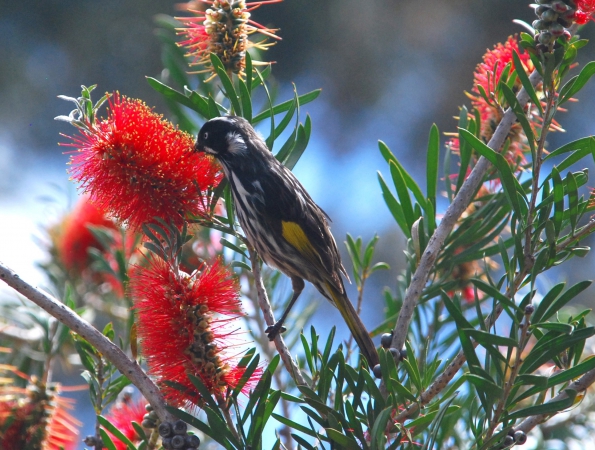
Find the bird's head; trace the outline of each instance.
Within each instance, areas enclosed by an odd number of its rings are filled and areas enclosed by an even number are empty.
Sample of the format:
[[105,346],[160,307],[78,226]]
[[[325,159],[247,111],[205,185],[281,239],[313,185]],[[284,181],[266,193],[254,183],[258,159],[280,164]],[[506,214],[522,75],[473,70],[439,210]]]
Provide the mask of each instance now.
[[223,162],[228,161],[237,157],[246,155],[256,143],[262,142],[262,140],[256,133],[248,121],[241,117],[235,116],[226,116],[212,119],[206,122],[202,127],[198,135],[195,145],[195,150],[199,152],[204,152],[213,156]]

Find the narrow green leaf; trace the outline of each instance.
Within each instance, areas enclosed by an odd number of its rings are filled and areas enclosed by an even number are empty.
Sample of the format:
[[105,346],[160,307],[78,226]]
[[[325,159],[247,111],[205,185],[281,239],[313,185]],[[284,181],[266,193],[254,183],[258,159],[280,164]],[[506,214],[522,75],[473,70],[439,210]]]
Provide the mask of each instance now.
[[371,450],[384,450],[386,442],[385,430],[388,422],[394,409],[391,405],[383,410],[381,412],[377,417],[372,427],[371,434],[371,446]]
[[554,212],[553,221],[556,237],[559,235],[562,227],[562,222],[564,214],[564,186],[561,178],[559,172],[555,166],[552,169],[552,178],[554,198]]
[[541,300],[537,306],[531,318],[532,322],[536,323],[545,320],[544,315],[551,305],[560,294],[563,290],[565,286],[565,282],[561,282],[551,288]]
[[529,95],[534,105],[537,106],[541,114],[543,114],[543,109],[541,103],[533,86],[531,83],[518,54],[516,50],[512,54],[515,70],[523,86]]
[[460,330],[469,335],[477,342],[484,347],[492,346],[496,346],[517,347],[518,343],[514,339],[471,328]]
[[[298,96],[300,106],[306,104],[316,99],[320,95],[321,91],[320,89]],[[291,106],[294,100],[292,99],[272,107],[272,111],[273,115],[275,115],[287,111]],[[252,124],[256,124],[261,121],[271,116],[271,109],[267,109],[253,118]]]
[[[565,153],[571,152],[575,153],[580,150],[585,150],[595,156],[595,136],[588,136],[568,143],[558,148],[547,155],[544,159],[545,162],[550,159],[558,156]],[[551,177],[549,175],[546,180]],[[565,169],[559,169],[564,171]]]
[[239,79],[239,87],[240,95],[242,106],[242,115],[248,122],[252,122],[252,115],[253,113],[252,108],[252,104],[250,92],[246,84],[243,80]]
[[510,167],[507,161],[501,154],[497,153],[468,131],[461,129],[459,133],[479,154],[489,160],[498,170],[500,174],[503,187],[507,197],[512,205],[517,217],[523,217],[521,207],[517,193],[524,197],[524,192],[514,176]]
[[414,214],[410,196],[402,173],[397,164],[392,161],[389,164],[391,174],[397,194],[398,198],[400,202],[405,220],[407,225],[407,229],[410,231],[414,223],[417,219]]
[[311,131],[311,120],[309,115],[307,115],[305,120],[304,125],[298,125],[297,129],[297,133],[295,143],[284,163],[285,166],[291,170],[294,168],[298,161],[301,157],[307,146],[309,142]]
[[404,233],[406,237],[410,238],[411,234],[404,217],[403,209],[396,199],[394,195],[390,190],[380,172],[377,173],[383,197],[387,206],[393,217],[401,229]]
[[111,433],[118,439],[127,446],[128,450],[136,450],[136,446],[118,429],[107,419],[104,416],[98,415],[97,418],[98,421],[105,429]]
[[223,238],[220,238],[220,242],[223,246],[228,248],[241,255],[248,259],[248,254],[247,256],[246,252],[236,245],[225,238],[221,237]]
[[117,450],[117,448],[114,443],[110,436],[104,429],[100,429],[99,432],[104,446],[109,450]]
[[563,306],[564,306],[571,300],[586,289],[591,285],[592,281],[588,280],[584,280],[572,286],[557,299],[553,302],[540,319],[540,321],[544,321],[548,319],[552,316],[560,311]]
[[423,193],[413,178],[405,169],[388,147],[383,141],[379,141],[378,143],[381,154],[390,166],[391,161],[398,168],[407,187],[413,194],[415,198],[421,206],[425,209],[427,200]]
[[517,411],[513,412],[505,417],[504,420],[509,421],[513,421],[520,418],[544,414],[556,413],[571,407],[574,403],[577,393],[575,390],[567,389],[564,391],[567,393],[568,397],[564,399],[556,401],[550,401],[541,405],[527,407]]
[[506,85],[501,83],[500,89],[510,106],[513,110],[519,123],[520,123],[524,131],[534,159],[536,154],[535,144],[536,146],[535,134],[530,122],[523,108],[518,101],[513,90]]
[[214,69],[223,85],[223,91],[226,96],[230,101],[232,106],[232,112],[236,115],[242,115],[242,111],[240,102],[237,94],[232,82],[227,73],[223,64],[219,58],[215,53],[211,53],[210,56],[211,63]]
[[361,448],[357,441],[351,437],[349,437],[337,430],[332,428],[325,428],[327,436],[334,442],[340,446],[340,448],[344,448],[350,450],[361,450]]
[[575,176],[569,171],[566,178],[567,184],[568,208],[569,219],[571,224],[571,234],[574,234],[579,216],[579,211],[578,204],[579,200],[578,195],[578,187]]
[[435,210],[436,205],[436,198],[438,177],[439,161],[440,144],[439,131],[437,125],[433,124],[430,131],[428,146],[426,170],[427,184],[426,196],[432,203]]
[[565,92],[561,92],[558,101],[558,105],[561,105],[567,101],[573,96],[580,91],[595,73],[595,61],[591,61],[585,65],[579,74],[574,81],[568,88]]

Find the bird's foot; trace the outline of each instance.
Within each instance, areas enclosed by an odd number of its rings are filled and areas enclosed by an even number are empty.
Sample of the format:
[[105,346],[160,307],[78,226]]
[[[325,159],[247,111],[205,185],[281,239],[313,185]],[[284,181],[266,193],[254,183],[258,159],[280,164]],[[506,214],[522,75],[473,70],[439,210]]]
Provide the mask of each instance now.
[[266,328],[265,333],[267,334],[269,341],[273,341],[277,335],[286,331],[286,327],[285,327],[281,324],[283,323],[278,321],[273,325]]

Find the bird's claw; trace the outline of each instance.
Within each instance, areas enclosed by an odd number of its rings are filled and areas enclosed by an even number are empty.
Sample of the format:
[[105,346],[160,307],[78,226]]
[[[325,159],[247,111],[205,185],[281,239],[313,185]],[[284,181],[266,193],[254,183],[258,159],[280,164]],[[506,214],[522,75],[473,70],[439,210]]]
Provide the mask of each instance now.
[[286,327],[282,326],[282,324],[278,322],[273,325],[266,328],[265,333],[266,333],[269,340],[269,341],[273,341],[276,337],[278,334],[283,333],[286,331]]

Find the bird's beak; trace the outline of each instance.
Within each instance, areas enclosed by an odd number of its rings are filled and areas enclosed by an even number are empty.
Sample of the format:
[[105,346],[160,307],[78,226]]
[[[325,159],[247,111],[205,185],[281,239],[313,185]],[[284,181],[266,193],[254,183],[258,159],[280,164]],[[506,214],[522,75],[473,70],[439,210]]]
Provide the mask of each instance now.
[[205,151],[204,146],[203,146],[197,141],[194,146],[194,150],[195,152],[204,153]]

